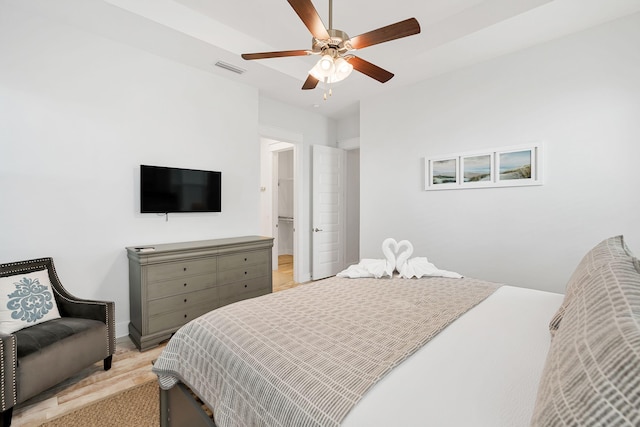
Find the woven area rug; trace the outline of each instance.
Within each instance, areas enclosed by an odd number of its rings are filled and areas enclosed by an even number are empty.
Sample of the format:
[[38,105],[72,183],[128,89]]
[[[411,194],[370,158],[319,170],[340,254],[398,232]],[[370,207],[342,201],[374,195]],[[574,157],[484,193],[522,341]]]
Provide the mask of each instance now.
[[158,383],[154,380],[127,390],[123,392],[91,404],[43,424],[42,427],[86,427],[90,426],[103,427],[125,427],[129,426],[142,427],[159,427],[159,390]]

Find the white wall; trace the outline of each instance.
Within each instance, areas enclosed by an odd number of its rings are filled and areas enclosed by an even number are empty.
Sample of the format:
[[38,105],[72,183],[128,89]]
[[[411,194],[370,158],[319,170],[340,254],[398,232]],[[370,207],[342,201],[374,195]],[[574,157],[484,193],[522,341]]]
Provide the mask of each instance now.
[[360,112],[358,112],[346,115],[337,121],[337,135],[338,147],[347,150],[359,148],[360,144],[359,140],[360,134]]
[[337,122],[337,129],[338,147],[346,150],[347,163],[346,174],[346,227],[345,234],[346,239],[345,252],[347,265],[354,264],[360,261],[360,149],[360,113],[359,112],[345,115]]
[[[83,297],[114,300],[116,304],[117,336],[126,336],[129,317],[128,270],[125,246],[194,240],[260,233],[259,197],[260,175],[259,114],[261,124],[280,126],[279,116],[297,117],[295,111],[259,98],[258,90],[41,17],[27,14],[6,4],[0,15],[0,113],[0,219],[3,229],[0,247],[0,263],[46,256],[53,257],[62,280],[69,291]],[[222,213],[170,214],[168,223],[163,216],[139,213],[139,164],[149,164],[223,171]],[[328,123],[313,116],[302,132],[310,143],[327,143]],[[266,116],[258,112],[265,105],[271,110]]]
[[[415,247],[414,256],[426,256],[440,268],[454,270],[469,276],[521,286],[563,292],[567,279],[585,252],[603,239],[616,234],[624,234],[632,250],[640,251],[640,228],[637,221],[640,210],[637,166],[640,155],[640,15],[634,15],[587,31],[446,75],[361,103],[361,257],[380,257],[380,244],[385,237],[411,240]],[[438,191],[423,192],[423,158],[427,156],[522,144],[533,141],[545,141],[545,186],[531,187]]]
[[352,149],[346,151],[347,164],[346,171],[346,228],[345,232],[346,238],[345,256],[347,265],[355,264],[359,262],[360,258],[360,249],[359,245],[360,239],[360,149]]

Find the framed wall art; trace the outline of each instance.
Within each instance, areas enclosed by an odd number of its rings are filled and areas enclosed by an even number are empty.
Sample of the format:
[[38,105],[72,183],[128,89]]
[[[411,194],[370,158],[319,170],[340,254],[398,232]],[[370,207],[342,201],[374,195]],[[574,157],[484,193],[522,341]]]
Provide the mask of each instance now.
[[425,157],[425,173],[424,186],[425,190],[435,190],[519,186],[542,185],[542,143],[528,145],[504,147],[471,152],[467,152],[433,157]]
[[457,186],[459,183],[459,161],[458,157],[445,157],[443,158],[430,159],[428,165],[428,181],[430,186],[440,188],[449,188]]
[[491,185],[494,181],[494,156],[492,152],[487,154],[469,155],[461,155],[461,172],[462,180],[461,185],[466,187],[473,186],[484,186]]
[[498,171],[497,177],[497,181],[506,185],[517,185],[534,180],[538,174],[536,148],[531,148],[501,151],[496,153],[496,167]]

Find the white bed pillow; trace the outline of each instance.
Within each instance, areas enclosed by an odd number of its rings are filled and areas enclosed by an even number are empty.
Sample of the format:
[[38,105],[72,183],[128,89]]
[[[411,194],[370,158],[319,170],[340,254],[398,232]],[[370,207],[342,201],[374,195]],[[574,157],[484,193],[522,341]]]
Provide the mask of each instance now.
[[0,277],[0,333],[9,334],[24,328],[46,321],[60,318],[59,313],[49,278],[48,269],[4,277]]

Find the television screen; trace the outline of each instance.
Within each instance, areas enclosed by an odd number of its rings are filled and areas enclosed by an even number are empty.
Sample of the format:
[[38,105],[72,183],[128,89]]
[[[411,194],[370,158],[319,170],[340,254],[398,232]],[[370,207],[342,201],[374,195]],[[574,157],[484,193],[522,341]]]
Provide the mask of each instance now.
[[221,212],[221,172],[141,165],[140,170],[141,213],[205,212]]

